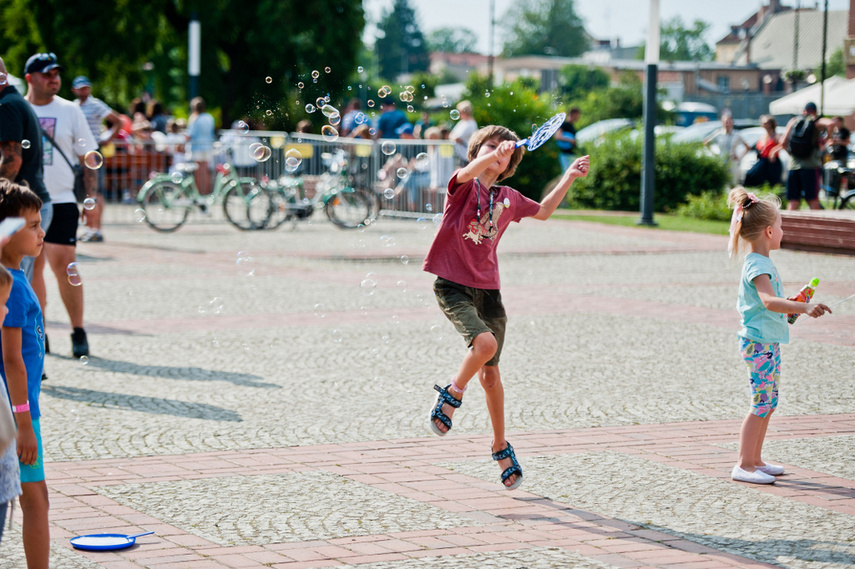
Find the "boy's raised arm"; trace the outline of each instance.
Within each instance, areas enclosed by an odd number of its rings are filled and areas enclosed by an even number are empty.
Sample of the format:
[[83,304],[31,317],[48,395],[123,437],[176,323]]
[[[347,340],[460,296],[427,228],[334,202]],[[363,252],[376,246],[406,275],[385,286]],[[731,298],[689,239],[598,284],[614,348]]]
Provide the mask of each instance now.
[[462,184],[480,176],[491,164],[500,160],[512,154],[515,150],[515,142],[507,140],[500,143],[495,150],[487,154],[477,157],[464,167],[457,171],[457,183]]
[[[22,328],[4,327],[0,335],[0,340],[2,344],[3,360],[9,396],[13,407],[28,404],[27,370],[22,355]],[[14,413],[18,428],[17,451],[20,461],[25,464],[34,464],[37,458],[37,443],[32,423],[32,419],[29,411]]]
[[575,160],[564,174],[559,182],[548,195],[543,198],[540,210],[533,217],[539,220],[546,220],[553,214],[564,198],[569,188],[574,180],[579,177],[585,177],[588,173],[590,162],[590,157],[586,155]]

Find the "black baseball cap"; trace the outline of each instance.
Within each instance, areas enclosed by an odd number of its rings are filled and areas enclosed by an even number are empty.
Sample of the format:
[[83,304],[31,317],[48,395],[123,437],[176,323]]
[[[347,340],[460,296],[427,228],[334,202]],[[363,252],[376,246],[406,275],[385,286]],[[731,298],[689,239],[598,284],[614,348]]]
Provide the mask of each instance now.
[[30,57],[27,61],[24,70],[25,75],[35,72],[47,72],[56,69],[64,72],[64,68],[58,63],[56,55],[51,52],[49,53],[38,53]]

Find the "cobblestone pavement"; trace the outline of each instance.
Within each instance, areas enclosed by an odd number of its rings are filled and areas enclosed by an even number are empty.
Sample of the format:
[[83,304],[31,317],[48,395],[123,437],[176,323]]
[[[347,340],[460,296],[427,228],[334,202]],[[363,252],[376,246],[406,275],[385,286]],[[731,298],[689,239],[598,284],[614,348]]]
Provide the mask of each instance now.
[[[108,225],[105,244],[79,244],[92,357],[86,363],[71,359],[68,323],[52,277],[48,276],[47,330],[51,341],[42,396],[43,428],[51,502],[52,568],[358,567],[372,569],[455,567],[547,568],[674,567],[685,569],[777,566],[812,569],[855,566],[855,394],[851,388],[855,346],[855,302],[840,305],[834,315],[793,325],[791,343],[784,347],[780,406],[771,422],[764,455],[788,469],[773,487],[751,486],[730,481],[739,427],[747,407],[747,377],[737,352],[735,298],[740,264],[726,259],[726,238],[555,220],[524,222],[508,231],[501,247],[503,294],[510,318],[502,366],[509,434],[526,473],[522,489],[508,493],[498,485],[498,467],[491,461],[489,420],[478,385],[471,390],[449,436],[440,440],[426,430],[433,384],[447,382],[463,354],[464,344],[434,305],[430,276],[419,269],[435,228],[433,221],[381,221],[363,231],[341,231],[321,219],[292,229],[243,233],[221,224],[191,224],[172,234],[159,234],[140,224]],[[779,251],[772,254],[790,292],[819,276],[816,300],[831,303],[855,293],[855,261],[849,257]],[[156,531],[128,551],[83,553],[70,548],[68,538],[82,533]],[[22,568],[19,509],[0,549],[0,568]]]

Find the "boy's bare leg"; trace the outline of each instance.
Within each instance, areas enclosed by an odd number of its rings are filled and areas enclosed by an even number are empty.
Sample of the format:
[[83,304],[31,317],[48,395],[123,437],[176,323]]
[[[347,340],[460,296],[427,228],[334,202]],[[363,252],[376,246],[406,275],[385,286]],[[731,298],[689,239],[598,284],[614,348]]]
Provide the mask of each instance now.
[[[460,389],[464,389],[473,376],[494,356],[498,347],[495,337],[491,332],[485,332],[480,334],[473,340],[472,345],[465,355],[454,382]],[[451,419],[455,409],[446,403],[442,407],[442,412]],[[445,433],[449,430],[440,420],[434,419],[435,424]],[[462,399],[462,393],[457,392],[453,387],[449,391],[453,398]]]
[[27,569],[49,569],[50,537],[48,513],[49,507],[48,493],[45,481],[22,483],[22,491],[20,502],[23,517],[22,532],[23,542],[27,564]]
[[[479,379],[485,393],[487,406],[493,431],[493,438],[492,449],[494,453],[505,449],[507,445],[505,438],[504,393],[498,366],[485,366],[479,370]],[[510,457],[498,461],[502,472],[513,465]],[[518,476],[514,475],[505,480],[505,485],[510,486],[516,481]]]

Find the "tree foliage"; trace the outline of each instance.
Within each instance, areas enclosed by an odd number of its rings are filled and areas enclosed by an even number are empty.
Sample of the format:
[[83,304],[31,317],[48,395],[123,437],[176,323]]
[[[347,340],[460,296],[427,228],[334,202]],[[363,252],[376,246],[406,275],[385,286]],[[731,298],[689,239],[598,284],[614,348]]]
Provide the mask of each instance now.
[[430,52],[458,53],[475,53],[477,41],[475,33],[470,29],[460,26],[456,27],[441,27],[430,32],[427,37],[427,44]]
[[380,76],[393,81],[401,74],[408,74],[420,71],[427,71],[430,63],[427,43],[422,32],[419,27],[414,9],[409,5],[409,0],[395,0],[391,10],[385,12],[378,27],[379,32],[375,45],[375,52],[378,59]]
[[559,81],[562,95],[565,99],[572,100],[583,98],[591,91],[608,87],[610,84],[610,77],[606,72],[599,68],[582,65],[568,65],[559,70]]
[[576,13],[574,7],[574,0],[520,0],[509,9],[503,20],[508,23],[506,27],[508,38],[503,47],[503,54],[507,57],[530,55],[550,55],[568,57],[580,55],[588,49],[589,41],[582,20]]
[[[660,60],[667,61],[714,61],[715,51],[703,38],[710,27],[709,23],[698,19],[694,20],[690,27],[686,27],[681,17],[677,15],[661,24],[660,31]],[[642,43],[636,55],[636,59],[644,59],[646,46]]]
[[[12,72],[20,73],[28,56],[38,51],[54,51],[66,69],[63,96],[70,97],[69,78],[81,73],[93,80],[95,95],[121,109],[148,85],[152,95],[173,107],[186,104],[188,26],[192,13],[197,12],[201,26],[201,60],[200,93],[212,108],[220,108],[225,124],[236,118],[254,115],[271,127],[288,128],[294,125],[286,101],[294,101],[297,81],[307,84],[303,96],[340,91],[353,72],[365,18],[361,4],[346,0],[317,0],[310,2],[215,0],[153,0],[142,3],[119,0],[108,2],[69,2],[65,0],[10,0],[0,10],[5,25],[0,32],[0,50]],[[313,83],[311,71],[319,71],[318,83]]]

